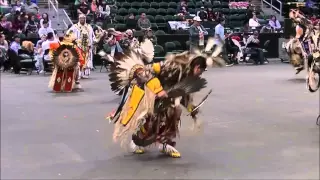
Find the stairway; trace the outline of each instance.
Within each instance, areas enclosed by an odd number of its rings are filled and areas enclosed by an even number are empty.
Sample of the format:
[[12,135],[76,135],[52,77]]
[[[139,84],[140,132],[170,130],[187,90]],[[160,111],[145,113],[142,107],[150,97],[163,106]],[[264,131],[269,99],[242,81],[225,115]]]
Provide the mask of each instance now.
[[51,21],[51,25],[53,29],[58,30],[56,31],[61,32],[67,29],[66,24],[65,26],[64,21],[69,25],[71,23],[68,20],[67,16],[65,15],[63,11],[66,8],[59,8],[57,13],[52,7],[50,10],[47,8],[40,8],[40,13],[48,13],[49,17]]
[[41,10],[43,8],[48,8],[48,0],[38,0],[37,3],[37,4]]

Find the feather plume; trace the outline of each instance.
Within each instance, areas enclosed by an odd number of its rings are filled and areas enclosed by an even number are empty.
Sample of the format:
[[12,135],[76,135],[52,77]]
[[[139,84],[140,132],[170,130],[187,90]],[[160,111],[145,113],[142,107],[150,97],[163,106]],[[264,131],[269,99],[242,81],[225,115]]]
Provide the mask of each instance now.
[[205,48],[205,52],[211,51],[214,45],[214,38],[209,38],[207,42],[207,44]]
[[146,61],[150,63],[153,60],[154,56],[154,48],[153,44],[149,39],[145,39],[140,45],[141,53],[144,58],[145,60],[146,58]]

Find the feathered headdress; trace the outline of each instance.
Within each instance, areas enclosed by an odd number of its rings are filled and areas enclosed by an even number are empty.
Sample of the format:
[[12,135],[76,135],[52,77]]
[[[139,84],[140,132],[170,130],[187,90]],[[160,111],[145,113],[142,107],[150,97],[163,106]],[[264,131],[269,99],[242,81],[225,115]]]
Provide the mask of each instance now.
[[77,39],[75,34],[72,29],[68,29],[70,30],[66,30],[68,31],[66,32],[64,37],[63,38],[63,42],[66,43],[72,43]]
[[109,59],[113,59],[114,64],[111,67],[111,72],[109,75],[109,79],[111,83],[111,89],[118,94],[123,89],[134,79],[134,75],[137,70],[140,69],[145,69],[145,65],[146,61],[151,62],[153,58],[154,53],[153,50],[153,44],[147,40],[143,42],[142,42],[140,46],[140,48],[131,50],[127,53],[122,55],[120,59],[114,59],[109,54]]

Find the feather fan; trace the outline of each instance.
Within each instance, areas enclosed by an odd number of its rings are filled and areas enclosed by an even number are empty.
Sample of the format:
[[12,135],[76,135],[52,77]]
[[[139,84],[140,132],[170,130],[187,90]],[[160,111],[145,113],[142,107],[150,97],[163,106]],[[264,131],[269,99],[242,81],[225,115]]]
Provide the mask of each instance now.
[[174,98],[188,94],[197,92],[206,87],[207,83],[206,79],[196,76],[189,76],[182,81],[176,84],[169,89],[167,91],[168,97],[173,98]]

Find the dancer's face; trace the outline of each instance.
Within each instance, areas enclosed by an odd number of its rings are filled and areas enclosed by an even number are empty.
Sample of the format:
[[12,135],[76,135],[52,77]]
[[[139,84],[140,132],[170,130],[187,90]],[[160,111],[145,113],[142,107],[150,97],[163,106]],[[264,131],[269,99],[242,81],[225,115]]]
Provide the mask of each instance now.
[[200,68],[200,65],[196,65],[193,70],[193,75],[196,76],[200,76],[204,71],[204,69]]

